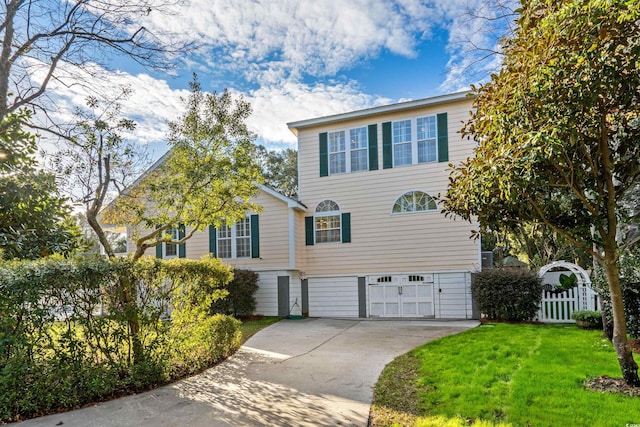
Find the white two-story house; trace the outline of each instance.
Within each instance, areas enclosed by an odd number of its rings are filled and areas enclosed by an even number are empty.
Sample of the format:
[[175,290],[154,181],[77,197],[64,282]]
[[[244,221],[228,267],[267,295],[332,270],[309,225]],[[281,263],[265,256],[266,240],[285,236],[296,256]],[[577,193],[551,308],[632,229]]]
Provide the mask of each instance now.
[[248,212],[246,220],[224,229],[196,233],[179,251],[167,244],[156,250],[156,257],[180,256],[196,259],[209,252],[238,267],[259,272],[258,313],[268,315],[301,314],[312,317],[345,317],[472,318],[472,306],[470,290],[471,273],[480,269],[480,245],[470,237],[473,224],[444,216],[436,198],[447,191],[449,163],[459,163],[471,155],[475,142],[461,137],[460,128],[469,115],[472,100],[465,92],[447,95],[288,123],[289,128],[298,137],[299,175],[299,200],[292,200],[262,185],[255,201],[265,208],[259,216]]

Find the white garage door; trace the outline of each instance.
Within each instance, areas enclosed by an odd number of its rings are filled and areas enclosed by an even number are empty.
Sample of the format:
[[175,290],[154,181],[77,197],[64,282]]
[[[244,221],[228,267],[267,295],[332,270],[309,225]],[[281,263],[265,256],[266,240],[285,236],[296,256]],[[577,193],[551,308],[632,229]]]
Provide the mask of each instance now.
[[414,274],[412,275],[401,275],[369,276],[369,310],[370,316],[379,317],[434,317],[433,290],[433,274]]
[[309,317],[358,317],[358,282],[357,277],[338,277],[334,278],[308,278]]

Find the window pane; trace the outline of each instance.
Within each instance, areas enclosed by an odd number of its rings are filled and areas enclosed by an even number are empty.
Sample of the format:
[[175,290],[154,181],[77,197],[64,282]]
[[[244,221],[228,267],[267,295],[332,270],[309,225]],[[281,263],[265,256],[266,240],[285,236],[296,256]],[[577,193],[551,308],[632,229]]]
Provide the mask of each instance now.
[[316,229],[316,243],[341,242],[340,221],[340,215],[332,215],[326,216],[316,217],[315,221]]
[[231,227],[224,224],[217,230],[218,238],[218,243],[217,248],[218,252],[217,256],[220,258],[232,258],[231,243]]
[[436,142],[434,138],[430,140],[420,141],[418,143],[418,163],[431,162],[436,162]]
[[401,213],[425,211],[436,210],[437,208],[435,200],[429,194],[419,191],[405,193],[397,199],[392,209],[392,213]]
[[218,239],[218,257],[221,258],[231,258],[231,240],[230,238],[228,239]]
[[345,154],[343,151],[342,153],[330,154],[329,158],[330,166],[330,174],[344,173],[346,170]]
[[329,144],[329,153],[341,152],[345,151],[345,131],[338,131],[336,132],[331,132],[328,134]]
[[236,223],[236,237],[246,237],[250,236],[250,218],[246,218]]
[[412,164],[411,147],[411,143],[407,143],[403,144],[395,144],[394,147],[393,159],[394,161],[394,166],[408,165]]
[[361,149],[367,149],[367,130],[365,126],[361,128],[351,129],[350,132],[350,150]]
[[393,142],[394,144],[398,143],[409,142],[411,141],[411,120],[405,120],[403,121],[393,122],[392,126],[393,134]]
[[338,205],[334,202],[330,200],[324,200],[318,204],[315,210],[315,212],[319,213],[322,212],[328,212],[339,211],[340,209]]
[[246,218],[236,223],[236,257],[239,258],[246,257],[250,257],[251,253],[250,248],[250,218]]
[[368,151],[365,149],[360,149],[362,150],[351,151],[351,172],[355,172],[359,171],[368,170]]
[[169,257],[172,256],[176,256],[177,254],[177,245],[166,243],[165,246],[165,256]]
[[417,118],[417,139],[420,140],[436,138],[436,120],[435,116],[428,116],[430,117]]
[[250,238],[248,237],[243,237],[241,238],[237,238],[236,241],[236,257],[239,258],[246,257],[250,257],[251,254],[250,249]]

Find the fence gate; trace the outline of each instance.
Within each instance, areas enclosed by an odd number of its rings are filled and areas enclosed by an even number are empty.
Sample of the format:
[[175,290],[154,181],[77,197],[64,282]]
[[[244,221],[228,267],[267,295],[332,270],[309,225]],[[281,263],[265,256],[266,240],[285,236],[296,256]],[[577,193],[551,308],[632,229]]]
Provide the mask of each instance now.
[[[557,261],[543,267],[538,274],[542,278],[544,286],[541,305],[540,309],[537,316],[537,321],[548,323],[559,323],[576,322],[571,319],[571,315],[574,311],[581,310],[600,310],[600,304],[597,293],[591,287],[591,282],[588,273],[578,265],[563,261]],[[558,288],[561,274],[571,275],[572,273],[576,275],[577,281],[576,286],[565,290]]]

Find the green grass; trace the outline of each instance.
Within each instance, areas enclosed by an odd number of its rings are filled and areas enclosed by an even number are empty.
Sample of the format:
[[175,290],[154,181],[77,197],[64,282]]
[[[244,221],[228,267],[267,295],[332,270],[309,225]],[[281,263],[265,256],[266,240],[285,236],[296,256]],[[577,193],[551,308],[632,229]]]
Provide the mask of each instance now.
[[249,338],[264,328],[274,323],[275,323],[282,319],[278,317],[263,317],[256,320],[249,320],[244,322],[240,325],[240,329],[242,334],[242,343],[246,342]]
[[539,427],[544,426],[622,426],[629,424],[640,424],[640,399],[620,395],[587,391],[583,386],[584,380],[604,375],[615,377],[621,376],[615,353],[600,331],[585,331],[570,325],[523,325],[497,324],[483,326],[429,343],[395,360],[385,368],[375,389],[372,413],[374,426],[396,425],[439,426],[485,426],[502,425]]

